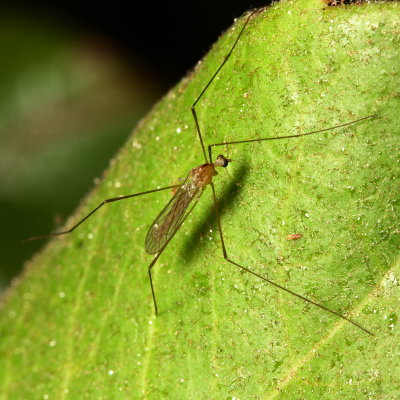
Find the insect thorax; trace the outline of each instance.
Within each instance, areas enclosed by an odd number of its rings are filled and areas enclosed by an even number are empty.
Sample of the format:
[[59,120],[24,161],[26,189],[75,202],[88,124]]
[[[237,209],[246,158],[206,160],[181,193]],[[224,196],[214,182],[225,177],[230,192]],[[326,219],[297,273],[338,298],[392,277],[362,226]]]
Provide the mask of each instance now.
[[205,186],[212,182],[212,180],[213,176],[217,175],[217,173],[215,169],[213,164],[207,163],[192,169],[190,175],[190,183],[196,188]]

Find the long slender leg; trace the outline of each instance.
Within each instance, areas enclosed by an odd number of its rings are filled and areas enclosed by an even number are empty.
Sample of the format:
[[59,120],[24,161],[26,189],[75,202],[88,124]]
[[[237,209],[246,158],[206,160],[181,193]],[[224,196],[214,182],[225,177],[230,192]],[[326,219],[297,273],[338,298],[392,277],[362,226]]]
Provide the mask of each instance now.
[[[195,107],[209,87],[221,70],[230,57],[236,46],[243,32],[249,21],[253,16],[257,14],[263,10],[263,8],[254,11],[249,14],[244,23],[236,39],[227,55],[225,57],[223,61],[211,78],[200,94],[192,105],[191,110],[193,117],[195,121],[196,128],[202,149],[204,157],[206,162],[208,162],[207,158],[204,144],[200,128],[196,111]],[[209,162],[213,163],[212,162],[211,158]]]
[[166,187],[137,193],[129,195],[121,196],[113,198],[106,199],[102,201],[99,205],[72,227],[66,230],[45,235],[41,235],[27,238],[21,242],[26,242],[34,240],[43,239],[70,233],[74,230],[91,216],[103,206],[106,204],[139,196],[160,191],[166,190],[178,187],[181,185],[172,185]]
[[286,288],[275,282],[263,276],[236,262],[229,258],[226,248],[221,225],[215,190],[213,183],[211,183],[215,213],[216,213],[217,223],[221,241],[222,246],[223,256],[226,261],[240,269],[245,271],[266,282],[280,289],[309,303],[343,319],[349,322],[358,328],[370,335],[374,335],[374,334],[359,324],[355,322],[343,315],[335,311],[301,295],[291,290]]
[[283,139],[296,138],[314,134],[316,134],[348,126],[364,120],[369,119],[376,117],[376,115],[370,115],[345,123],[329,127],[296,135],[290,135],[282,136],[270,137],[255,139],[234,141],[230,141],[212,144],[208,145],[208,152],[211,161],[212,159],[212,148],[214,147],[228,145],[244,144],[246,143],[267,141]]
[[168,240],[156,255],[148,267],[148,271],[150,283],[152,294],[155,311],[155,315],[158,315],[158,310],[155,293],[151,271],[160,256],[164,250],[180,228],[187,218],[191,213],[193,209],[196,205],[198,200],[199,200],[200,196],[195,200],[195,202],[193,205],[182,220]]
[[158,309],[156,299],[153,282],[152,277],[151,270],[157,261],[159,257],[164,249],[161,249],[156,255],[148,267],[148,272],[150,283],[153,301],[154,306],[155,310],[155,314],[157,317],[158,313]]

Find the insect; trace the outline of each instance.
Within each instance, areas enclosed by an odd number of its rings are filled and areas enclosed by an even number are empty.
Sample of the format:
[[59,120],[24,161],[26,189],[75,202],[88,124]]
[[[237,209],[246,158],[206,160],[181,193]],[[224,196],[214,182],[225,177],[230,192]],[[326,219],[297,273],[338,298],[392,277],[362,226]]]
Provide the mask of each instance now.
[[[321,309],[347,321],[372,336],[374,334],[351,319],[339,313],[285,287],[265,277],[238,263],[229,256],[226,247],[217,204],[217,198],[212,178],[218,174],[217,169],[227,167],[232,160],[222,154],[213,159],[212,150],[217,147],[255,142],[262,142],[274,140],[291,139],[316,134],[351,125],[375,116],[370,115],[342,124],[296,135],[269,137],[246,140],[231,141],[209,144],[206,149],[203,139],[196,110],[196,106],[226,63],[230,58],[251,18],[264,9],[260,9],[252,12],[247,16],[237,36],[225,58],[192,105],[191,110],[194,120],[197,134],[205,161],[206,162],[192,169],[180,185],[172,185],[156,189],[118,197],[110,198],[103,201],[94,209],[77,223],[69,229],[47,235],[36,236],[26,239],[26,241],[52,237],[67,234],[73,231],[106,204],[152,193],[172,189],[176,191],[168,203],[161,211],[149,228],[145,241],[145,249],[147,253],[155,255],[148,267],[148,272],[153,302],[156,316],[158,312],[156,296],[152,276],[152,269],[163,252],[196,205],[207,186],[211,187],[212,195],[224,260],[239,269],[248,273],[292,295]],[[290,240],[300,238],[299,234],[286,238]]]
[[303,234],[298,233],[296,234],[291,234],[287,235],[286,240],[296,240],[300,239],[303,235]]

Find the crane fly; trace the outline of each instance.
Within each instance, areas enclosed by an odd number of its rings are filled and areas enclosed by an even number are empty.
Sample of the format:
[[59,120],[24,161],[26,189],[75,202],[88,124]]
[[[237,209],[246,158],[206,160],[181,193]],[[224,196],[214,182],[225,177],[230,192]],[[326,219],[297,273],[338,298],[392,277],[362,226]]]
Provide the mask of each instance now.
[[155,254],[161,251],[179,228],[185,218],[188,207],[194,199],[199,200],[206,186],[212,182],[213,176],[217,175],[216,167],[226,167],[231,160],[226,158],[222,155],[219,155],[214,163],[207,163],[192,169],[178,190],[165,207],[160,213],[151,226],[147,234],[145,242],[145,249],[148,254]]
[[[205,163],[193,168],[181,184],[169,186],[128,195],[103,200],[99,205],[72,227],[66,230],[46,235],[31,237],[24,241],[53,237],[70,233],[106,204],[173,188],[175,192],[170,200],[151,225],[148,231],[145,242],[146,253],[155,255],[148,268],[148,272],[155,313],[158,314],[158,309],[151,271],[158,259],[191,212],[197,203],[207,186],[211,187],[215,213],[222,247],[223,256],[226,262],[294,296],[342,319],[347,321],[368,334],[374,334],[356,322],[334,310],[322,305],[275,282],[238,263],[229,257],[225,243],[217,203],[216,194],[212,178],[217,175],[217,168],[226,168],[232,160],[220,154],[213,162],[212,149],[216,147],[274,140],[296,138],[328,131],[348,126],[367,119],[374,118],[373,114],[342,124],[296,135],[291,135],[214,143],[207,146],[208,156],[204,144],[196,111],[196,106],[214,80],[231,56],[250,20],[264,9],[259,9],[252,12],[246,17],[242,27],[224,60],[212,76],[191,107],[191,111],[193,116]],[[297,239],[301,236],[295,235],[287,240]]]

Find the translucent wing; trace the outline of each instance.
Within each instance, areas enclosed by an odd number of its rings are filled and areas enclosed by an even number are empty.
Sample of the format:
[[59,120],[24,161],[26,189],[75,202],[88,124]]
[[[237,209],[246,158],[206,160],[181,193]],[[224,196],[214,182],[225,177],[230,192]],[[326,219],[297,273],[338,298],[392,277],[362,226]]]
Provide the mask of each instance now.
[[166,243],[172,238],[186,214],[186,210],[194,198],[198,199],[201,195],[204,188],[192,184],[191,174],[189,173],[188,177],[168,203],[164,209],[159,214],[151,226],[147,234],[145,242],[145,249],[147,253],[152,254],[159,252]]

